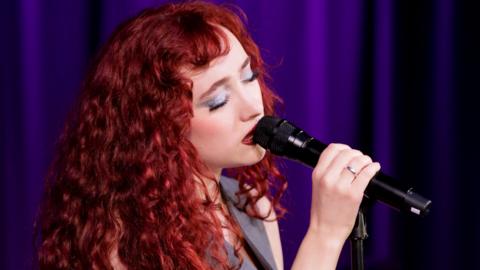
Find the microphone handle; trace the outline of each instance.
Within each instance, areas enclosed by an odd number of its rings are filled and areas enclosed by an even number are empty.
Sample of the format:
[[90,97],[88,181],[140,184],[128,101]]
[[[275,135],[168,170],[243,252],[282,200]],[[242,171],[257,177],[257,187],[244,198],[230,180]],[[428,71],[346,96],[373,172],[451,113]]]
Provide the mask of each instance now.
[[[369,183],[365,191],[364,196],[370,199],[377,200],[397,210],[410,212],[417,215],[423,216],[429,213],[431,205],[431,201],[414,192],[412,188],[409,188],[393,178],[380,172],[379,171]],[[291,143],[282,144],[289,149],[271,149],[273,154],[285,156],[284,153],[289,153],[288,158],[298,161],[313,168],[317,163],[321,153],[327,146],[309,135],[301,129],[296,129],[291,135],[286,138],[277,138],[279,141],[286,139]]]

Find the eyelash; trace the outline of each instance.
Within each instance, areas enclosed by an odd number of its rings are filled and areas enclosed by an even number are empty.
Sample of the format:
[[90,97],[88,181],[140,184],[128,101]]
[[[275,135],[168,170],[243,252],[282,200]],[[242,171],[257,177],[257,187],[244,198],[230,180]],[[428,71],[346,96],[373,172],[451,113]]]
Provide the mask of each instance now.
[[230,96],[228,96],[230,95],[226,96],[225,100],[222,102],[211,107],[209,107],[209,111],[211,112],[214,111],[223,106],[230,100]]
[[[209,111],[211,112],[216,110],[222,107],[227,104],[230,99],[230,96],[227,96],[224,101],[211,107],[209,107]],[[252,72],[252,76],[244,81],[244,82],[249,83],[254,81],[258,78],[259,74],[260,73],[256,70],[255,70],[253,71]]]
[[252,71],[252,76],[244,81],[248,82],[251,82],[257,79],[259,75],[259,72],[257,70],[253,70],[255,71]]

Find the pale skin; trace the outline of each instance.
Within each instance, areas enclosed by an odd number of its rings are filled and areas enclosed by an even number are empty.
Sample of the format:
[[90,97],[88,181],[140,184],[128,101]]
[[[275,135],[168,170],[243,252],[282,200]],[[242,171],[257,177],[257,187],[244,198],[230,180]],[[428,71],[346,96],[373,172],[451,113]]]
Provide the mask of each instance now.
[[[192,131],[189,139],[197,149],[201,157],[217,180],[219,180],[222,169],[253,164],[261,160],[266,151],[256,145],[246,145],[241,142],[243,138],[263,115],[263,106],[260,87],[256,80],[251,80],[253,72],[248,65],[248,56],[240,43],[230,31],[223,29],[227,36],[230,48],[229,54],[214,60],[204,71],[187,72],[193,83],[193,104],[194,116],[191,122]],[[312,173],[312,200],[309,226],[291,269],[335,269],[343,245],[354,225],[356,216],[367,184],[380,169],[380,165],[359,151],[342,144],[330,144],[322,154]],[[278,226],[277,222],[264,221],[267,233],[278,269],[283,269],[283,256]],[[260,213],[267,214],[270,209],[270,202],[263,197],[256,206]],[[357,176],[345,169],[349,165],[357,171]],[[226,241],[232,241],[229,233],[225,232]],[[271,213],[269,219],[275,219],[275,213]],[[211,185],[211,194],[217,194]],[[212,85],[218,86],[212,89]],[[220,85],[215,83],[221,81]]]

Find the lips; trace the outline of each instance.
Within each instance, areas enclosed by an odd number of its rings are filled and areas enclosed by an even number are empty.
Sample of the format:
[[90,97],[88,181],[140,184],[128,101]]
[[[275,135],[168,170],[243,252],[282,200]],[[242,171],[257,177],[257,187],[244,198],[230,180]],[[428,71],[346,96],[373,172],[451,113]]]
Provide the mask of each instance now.
[[243,139],[242,142],[244,144],[250,145],[254,145],[253,138],[253,134],[255,130],[256,124],[247,134]]

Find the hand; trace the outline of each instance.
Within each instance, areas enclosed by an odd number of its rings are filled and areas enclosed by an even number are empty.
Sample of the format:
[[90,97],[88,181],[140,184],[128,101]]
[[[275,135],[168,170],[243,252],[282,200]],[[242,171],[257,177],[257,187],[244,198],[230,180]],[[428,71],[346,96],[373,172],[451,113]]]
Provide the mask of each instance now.
[[[331,240],[344,242],[347,238],[353,228],[360,204],[362,200],[364,191],[369,182],[380,169],[380,163],[373,163],[370,157],[357,150],[352,149],[348,146],[343,144],[330,144],[322,153],[317,164],[312,173],[312,199],[311,214],[309,232],[322,237],[326,241]],[[346,167],[348,166],[355,172],[355,174]]]

